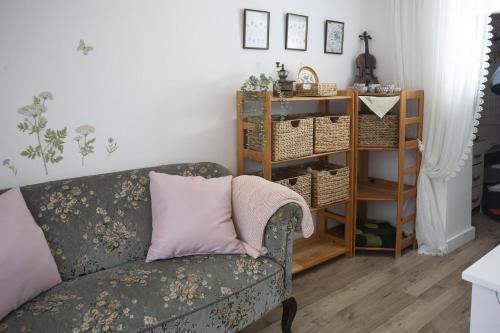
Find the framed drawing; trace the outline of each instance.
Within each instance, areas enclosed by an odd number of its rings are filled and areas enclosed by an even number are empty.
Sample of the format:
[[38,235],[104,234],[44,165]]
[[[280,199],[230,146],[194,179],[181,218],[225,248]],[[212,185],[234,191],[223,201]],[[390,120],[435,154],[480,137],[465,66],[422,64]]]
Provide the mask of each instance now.
[[344,27],[344,23],[336,21],[326,20],[325,25],[325,44],[324,53],[335,54],[343,54]]
[[270,12],[257,10],[248,9],[244,9],[244,16],[243,39],[243,48],[248,49],[269,49],[269,34],[270,16]]
[[307,49],[308,22],[308,17],[306,16],[288,13],[286,15],[286,28],[285,45],[285,49],[291,50],[295,50],[306,51]]

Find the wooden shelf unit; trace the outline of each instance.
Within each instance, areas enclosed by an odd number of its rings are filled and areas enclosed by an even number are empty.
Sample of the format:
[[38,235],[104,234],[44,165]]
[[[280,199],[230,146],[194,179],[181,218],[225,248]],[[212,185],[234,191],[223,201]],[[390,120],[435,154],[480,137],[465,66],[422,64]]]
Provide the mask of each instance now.
[[[292,271],[295,274],[329,260],[342,255],[352,256],[353,252],[352,236],[354,216],[355,163],[355,154],[354,150],[356,121],[355,104],[356,97],[354,91],[338,91],[338,96],[326,97],[292,97],[283,99],[284,103],[318,102],[320,107],[320,112],[310,112],[322,115],[330,113],[330,105],[339,101],[343,101],[345,108],[345,114],[351,116],[350,148],[345,150],[311,155],[287,160],[273,161],[271,144],[264,144],[262,152],[246,149],[244,145],[245,130],[255,128],[254,124],[244,121],[243,94],[238,90],[237,95],[237,175],[245,174],[245,160],[251,160],[262,164],[262,174],[265,179],[272,180],[272,168],[277,165],[296,161],[313,160],[324,162],[328,162],[330,156],[336,154],[345,154],[346,165],[350,167],[350,198],[324,207],[311,207],[311,212],[317,214],[316,229],[314,234],[308,239],[294,239],[294,249]],[[263,96],[264,143],[272,143],[272,107],[274,103],[282,103],[280,99],[272,96],[272,92],[267,92]],[[327,234],[327,220],[334,220],[344,225],[345,237],[342,241]],[[345,205],[345,215],[336,214],[327,210],[340,205]]]
[[[354,251],[380,251],[393,252],[396,258],[400,257],[403,249],[412,246],[416,246],[415,230],[416,212],[406,216],[404,209],[406,201],[410,199],[416,198],[418,177],[422,157],[419,149],[418,140],[422,140],[424,109],[424,92],[420,90],[411,91],[405,89],[399,94],[389,94],[385,96],[400,96],[399,107],[399,138],[406,138],[399,141],[398,147],[378,147],[356,146],[357,157],[356,161],[357,183],[355,191],[354,224],[353,237]],[[367,220],[367,203],[371,201],[379,201],[396,202],[396,236],[394,248],[374,247],[357,247],[355,243],[355,231],[358,220]],[[369,176],[369,153],[381,151],[397,151],[397,182],[374,178]],[[405,153],[410,150],[415,151],[415,166],[405,167]],[[417,100],[417,115],[408,116],[408,100]],[[408,223],[413,223],[413,235],[406,237],[403,233],[403,226]],[[416,137],[411,139],[406,137],[408,125],[416,125]],[[409,175],[414,175],[414,184],[405,184],[405,178]],[[359,112],[360,101],[356,95],[355,109]],[[356,144],[357,142],[357,129],[356,131]]]

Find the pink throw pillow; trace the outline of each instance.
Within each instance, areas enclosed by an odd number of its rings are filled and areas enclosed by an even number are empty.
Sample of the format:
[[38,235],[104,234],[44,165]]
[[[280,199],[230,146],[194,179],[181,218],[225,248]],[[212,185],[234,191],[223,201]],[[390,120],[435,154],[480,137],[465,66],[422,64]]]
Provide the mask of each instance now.
[[41,228],[37,225],[27,207],[19,188],[14,188],[0,195],[0,320],[11,311],[35,297],[42,292],[60,283],[61,279],[55,262]]
[[208,179],[201,177],[187,177],[149,172],[152,210],[152,241],[147,255],[146,262],[163,259],[199,254],[242,254],[246,252],[242,242],[238,240],[232,219],[231,192],[231,176]]

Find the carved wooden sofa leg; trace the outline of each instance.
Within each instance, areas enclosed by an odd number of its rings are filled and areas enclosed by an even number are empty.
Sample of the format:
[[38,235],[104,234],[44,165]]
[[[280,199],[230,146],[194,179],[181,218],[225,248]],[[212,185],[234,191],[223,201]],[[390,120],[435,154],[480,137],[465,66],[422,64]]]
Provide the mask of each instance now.
[[297,303],[294,297],[290,297],[290,298],[282,302],[283,308],[283,312],[281,325],[283,333],[291,333],[291,327],[297,311]]

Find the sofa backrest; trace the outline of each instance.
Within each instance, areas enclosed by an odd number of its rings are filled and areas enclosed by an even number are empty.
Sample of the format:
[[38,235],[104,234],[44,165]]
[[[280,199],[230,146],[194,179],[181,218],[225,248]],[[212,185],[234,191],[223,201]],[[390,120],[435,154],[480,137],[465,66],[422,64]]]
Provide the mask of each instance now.
[[131,260],[144,259],[150,244],[152,225],[148,172],[152,171],[185,176],[201,176],[208,178],[229,175],[229,171],[222,166],[212,163],[169,165],[56,181],[22,187],[21,191],[32,214],[44,233],[53,254],[63,281],[121,264]]

